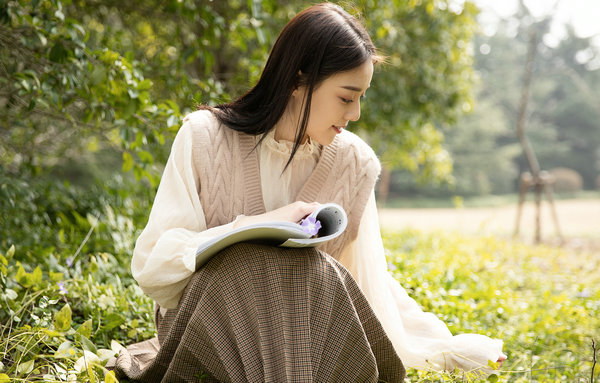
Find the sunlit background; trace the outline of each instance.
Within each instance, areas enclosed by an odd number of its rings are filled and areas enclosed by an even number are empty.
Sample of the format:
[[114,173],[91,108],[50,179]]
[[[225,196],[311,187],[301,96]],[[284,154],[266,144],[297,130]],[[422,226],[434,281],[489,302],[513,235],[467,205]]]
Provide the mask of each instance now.
[[[478,81],[473,103],[468,106],[469,114],[445,131],[446,145],[453,159],[454,183],[445,193],[440,192],[444,187],[423,186],[413,183],[399,171],[394,170],[390,190],[390,204],[406,209],[399,212],[386,210],[381,213],[385,222],[398,227],[416,227],[420,229],[441,229],[453,227],[474,233],[491,232],[509,235],[516,230],[519,175],[530,170],[517,137],[517,118],[522,99],[525,70],[531,31],[536,31],[536,48],[524,122],[525,132],[541,168],[558,177],[553,186],[554,207],[559,225],[558,231],[546,194],[542,198],[540,223],[546,237],[556,238],[557,233],[600,239],[600,205],[597,199],[600,185],[600,85],[598,78],[600,63],[600,2],[592,0],[522,0],[497,1],[489,0],[474,0],[480,10],[477,19],[481,33],[474,39],[473,46]],[[533,203],[534,195],[529,189],[520,219],[520,234],[533,235],[536,210]],[[436,196],[464,209],[445,208],[428,197]],[[449,2],[457,13],[464,5],[463,1]],[[416,206],[442,209],[412,209]]]

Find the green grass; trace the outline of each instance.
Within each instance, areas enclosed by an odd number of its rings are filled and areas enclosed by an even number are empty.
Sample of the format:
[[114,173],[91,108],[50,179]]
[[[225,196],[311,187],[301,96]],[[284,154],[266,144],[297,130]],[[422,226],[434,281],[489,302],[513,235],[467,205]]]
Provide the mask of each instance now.
[[[386,233],[385,240],[394,274],[425,310],[433,312],[446,322],[453,333],[473,332],[503,339],[505,343],[504,349],[510,358],[504,363],[498,377],[499,382],[591,382],[593,353],[592,340],[600,347],[600,273],[600,253],[573,253],[563,249],[544,246],[534,246],[488,237],[471,238],[449,233],[424,234],[412,231],[397,233]],[[458,374],[441,374],[410,371],[411,381],[436,381],[451,382],[469,380]],[[595,379],[600,381],[600,368],[596,366]]]
[[[440,197],[436,198],[432,197],[417,196],[392,198],[382,207],[389,208],[453,208],[459,205],[466,207],[499,207],[517,203],[518,199],[518,194],[508,194],[504,195],[466,196]],[[554,194],[555,200],[574,199],[598,199],[600,196],[600,191],[583,191],[575,193]],[[534,196],[530,191],[526,198],[527,201],[533,201]]]
[[[592,374],[592,340],[600,341],[600,253],[574,253],[564,249],[544,246],[532,246],[491,237],[468,237],[443,232],[430,234],[413,231],[384,234],[390,264],[395,276],[424,309],[435,313],[448,324],[453,333],[472,332],[504,339],[508,359],[497,376],[487,379],[465,376],[460,373],[437,373],[408,370],[410,382],[471,382],[486,381],[513,382],[590,382]],[[41,255],[48,260],[43,267],[19,263],[20,255],[27,251],[18,247],[5,250],[0,258],[1,285],[0,310],[0,348],[3,358],[0,364],[0,381],[63,381],[70,378],[76,381],[110,382],[116,380],[102,368],[107,359],[122,345],[153,337],[152,304],[128,276],[125,263],[107,253],[80,255],[70,268],[50,251]],[[595,379],[600,382],[600,367],[596,366]],[[84,361],[92,362],[86,370]]]

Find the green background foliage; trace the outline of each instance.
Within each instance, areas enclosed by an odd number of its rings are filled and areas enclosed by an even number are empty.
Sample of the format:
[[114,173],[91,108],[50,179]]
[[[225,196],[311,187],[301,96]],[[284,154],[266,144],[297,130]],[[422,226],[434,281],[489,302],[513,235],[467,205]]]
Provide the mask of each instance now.
[[[145,178],[155,187],[160,169],[181,116],[201,104],[213,104],[229,100],[245,91],[256,81],[275,36],[288,19],[311,2],[239,1],[219,2],[169,1],[145,1],[140,4],[89,0],[70,1],[50,0],[29,2],[24,0],[5,3],[0,12],[3,50],[0,59],[5,71],[0,84],[2,91],[0,115],[4,126],[0,148],[2,165],[13,173],[38,175],[51,171],[62,172],[79,181],[88,163],[99,157],[113,159],[119,153],[125,171],[133,170],[137,179]],[[356,128],[372,132],[369,139],[391,166],[406,168],[430,178],[441,179],[448,176],[451,169],[449,159],[443,148],[439,127],[456,119],[470,99],[469,89],[472,81],[471,56],[468,47],[475,28],[475,7],[468,2],[464,8],[454,9],[444,1],[361,1],[348,10],[364,18],[374,40],[388,60],[376,77],[365,108],[371,111]]]

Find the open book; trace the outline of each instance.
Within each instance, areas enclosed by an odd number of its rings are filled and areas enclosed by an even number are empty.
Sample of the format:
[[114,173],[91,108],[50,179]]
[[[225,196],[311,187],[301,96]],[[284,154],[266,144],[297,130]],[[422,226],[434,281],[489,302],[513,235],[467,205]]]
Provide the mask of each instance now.
[[239,242],[253,242],[284,247],[313,247],[337,237],[344,231],[347,225],[347,216],[342,207],[334,203],[327,203],[321,205],[312,213],[306,219],[312,223],[316,221],[320,222],[320,227],[315,235],[304,226],[299,223],[283,222],[265,222],[242,227],[212,239],[200,245],[196,252],[196,270],[200,267],[214,255],[229,246]]

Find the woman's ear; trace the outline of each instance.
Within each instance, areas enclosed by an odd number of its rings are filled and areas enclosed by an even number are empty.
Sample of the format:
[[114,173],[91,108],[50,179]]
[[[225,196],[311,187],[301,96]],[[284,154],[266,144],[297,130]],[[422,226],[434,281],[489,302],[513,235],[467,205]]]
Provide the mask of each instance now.
[[299,70],[296,75],[296,82],[295,80],[296,86],[295,88],[296,90],[306,84],[306,77],[301,70]]

